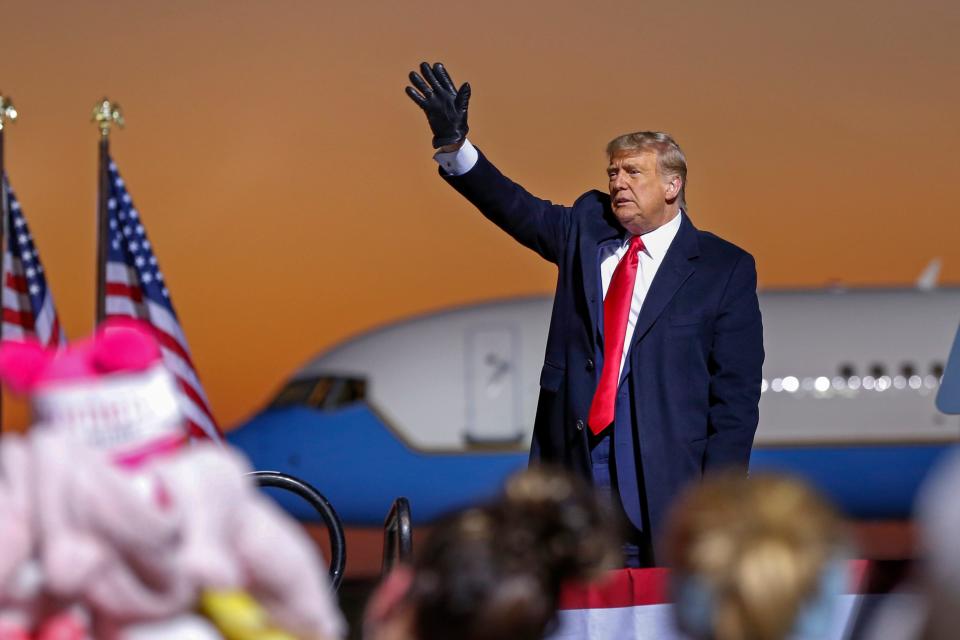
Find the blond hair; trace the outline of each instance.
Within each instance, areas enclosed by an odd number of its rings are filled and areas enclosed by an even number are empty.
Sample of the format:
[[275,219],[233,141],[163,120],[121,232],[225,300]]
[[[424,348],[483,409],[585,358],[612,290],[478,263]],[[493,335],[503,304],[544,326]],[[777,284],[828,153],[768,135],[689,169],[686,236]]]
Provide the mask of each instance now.
[[677,576],[695,579],[709,594],[709,636],[716,640],[781,640],[788,637],[804,605],[818,595],[822,576],[827,567],[845,547],[846,538],[842,523],[832,508],[803,483],[786,477],[763,475],[750,478],[738,474],[717,476],[694,488],[681,498],[672,514],[667,537],[667,554]]
[[681,208],[686,208],[685,195],[685,190],[687,182],[687,169],[685,155],[675,140],[668,134],[663,132],[639,131],[618,136],[609,142],[605,148],[609,159],[618,152],[637,152],[652,151],[657,154],[657,163],[658,171],[662,176],[677,177],[681,178],[681,186],[677,200]]

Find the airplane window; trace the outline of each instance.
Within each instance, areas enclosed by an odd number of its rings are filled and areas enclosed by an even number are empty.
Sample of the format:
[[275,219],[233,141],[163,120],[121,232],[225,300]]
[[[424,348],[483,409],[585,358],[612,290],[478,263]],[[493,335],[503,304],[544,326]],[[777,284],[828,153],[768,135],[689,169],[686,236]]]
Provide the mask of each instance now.
[[318,406],[324,409],[329,410],[339,408],[365,399],[366,393],[366,381],[362,379],[351,378],[335,379],[321,398],[317,396],[317,402],[311,406]]
[[944,371],[944,367],[943,363],[938,362],[934,362],[931,366],[930,371],[931,375],[932,375],[939,379],[942,378]]
[[366,380],[362,378],[330,375],[290,381],[277,395],[271,403],[270,408],[279,408],[299,405],[326,410],[333,410],[356,402],[363,401],[366,397]]
[[304,404],[309,396],[315,385],[315,380],[299,380],[291,382],[284,386],[271,403],[270,407],[282,407],[297,404]]

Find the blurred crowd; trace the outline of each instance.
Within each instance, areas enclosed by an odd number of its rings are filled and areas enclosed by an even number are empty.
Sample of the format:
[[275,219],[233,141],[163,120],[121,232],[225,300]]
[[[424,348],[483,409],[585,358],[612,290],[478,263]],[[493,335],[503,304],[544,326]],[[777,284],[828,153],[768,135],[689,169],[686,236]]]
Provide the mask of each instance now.
[[37,343],[5,342],[0,349],[0,376],[7,387],[30,398],[35,421],[27,436],[4,435],[0,444],[0,640],[84,640],[210,639],[227,637],[246,627],[283,630],[292,638],[339,638],[346,630],[315,547],[303,530],[259,491],[247,475],[247,462],[228,448],[210,441],[188,441],[175,381],[163,365],[159,346],[148,329],[131,321],[111,321],[90,338],[60,351],[45,350]]
[[[0,377],[8,388],[30,398],[35,420],[26,436],[4,435],[0,443],[0,640],[301,639],[338,639],[348,634],[321,556],[301,527],[259,492],[243,459],[223,444],[187,440],[172,379],[161,363],[159,348],[149,331],[131,322],[112,322],[91,337],[56,353],[26,342],[0,346]],[[662,548],[671,570],[669,588],[677,636],[701,640],[777,640],[843,637],[890,640],[954,638],[960,593],[960,554],[954,541],[960,526],[960,510],[953,494],[960,485],[960,453],[932,476],[917,508],[923,559],[902,589],[851,608],[850,560],[858,555],[842,517],[812,489],[794,478],[722,473],[688,489],[674,507]],[[398,564],[381,582],[369,600],[361,631],[367,640],[535,640],[554,632],[563,585],[597,580],[622,565],[621,525],[606,504],[580,481],[554,469],[534,468],[511,477],[497,498],[446,517],[417,542],[413,562]],[[836,635],[840,617],[847,621],[843,635]]]

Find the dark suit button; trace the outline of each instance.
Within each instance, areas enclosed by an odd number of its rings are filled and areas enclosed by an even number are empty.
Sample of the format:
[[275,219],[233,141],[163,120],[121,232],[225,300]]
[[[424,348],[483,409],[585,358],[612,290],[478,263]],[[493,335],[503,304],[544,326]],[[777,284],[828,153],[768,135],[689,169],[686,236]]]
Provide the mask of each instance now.
[[588,358],[586,361],[586,370],[589,371],[593,371],[595,368],[595,364],[593,360]]
[[584,423],[582,419],[578,419],[576,422],[576,427],[578,431],[582,431],[584,427]]

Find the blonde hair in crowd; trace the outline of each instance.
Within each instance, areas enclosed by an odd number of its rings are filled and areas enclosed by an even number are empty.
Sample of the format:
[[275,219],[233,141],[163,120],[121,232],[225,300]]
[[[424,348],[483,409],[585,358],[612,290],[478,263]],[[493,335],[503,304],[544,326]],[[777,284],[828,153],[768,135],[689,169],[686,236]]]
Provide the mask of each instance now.
[[657,155],[658,170],[662,176],[678,176],[681,180],[681,188],[677,199],[681,208],[686,208],[685,195],[685,190],[687,183],[687,169],[685,156],[677,143],[669,134],[662,132],[640,131],[617,136],[607,144],[606,151],[609,159],[618,152],[635,152],[654,151]]
[[825,567],[846,547],[846,535],[839,517],[821,498],[799,481],[783,477],[763,475],[748,478],[741,474],[714,476],[686,493],[677,503],[667,533],[667,554],[676,573],[696,579],[710,592],[710,624],[713,640],[779,640],[788,637],[804,604],[817,593]]

